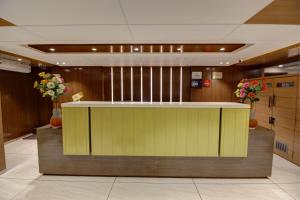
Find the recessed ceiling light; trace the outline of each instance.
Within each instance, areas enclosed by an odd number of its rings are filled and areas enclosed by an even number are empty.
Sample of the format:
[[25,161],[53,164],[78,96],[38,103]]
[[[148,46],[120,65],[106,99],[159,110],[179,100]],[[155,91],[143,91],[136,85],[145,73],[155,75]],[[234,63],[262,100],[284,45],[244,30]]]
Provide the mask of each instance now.
[[134,51],[139,51],[139,49],[140,48],[136,47],[135,46]]
[[219,49],[221,50],[219,51],[225,51],[225,48],[223,47]]
[[231,63],[228,61],[227,60],[226,65],[229,65]]
[[223,65],[223,62],[221,60],[220,64]]
[[53,48],[48,49],[53,52],[56,50]]
[[67,62],[62,62],[62,65],[65,65],[66,63]]
[[58,65],[61,63],[57,62],[55,63]]
[[16,59],[19,61],[22,61],[22,59],[20,58]]
[[280,68],[282,68],[284,66],[281,64],[277,66]]
[[181,51],[182,49],[181,48],[177,48],[177,51]]
[[97,51],[97,48],[93,48],[90,50],[94,51]]

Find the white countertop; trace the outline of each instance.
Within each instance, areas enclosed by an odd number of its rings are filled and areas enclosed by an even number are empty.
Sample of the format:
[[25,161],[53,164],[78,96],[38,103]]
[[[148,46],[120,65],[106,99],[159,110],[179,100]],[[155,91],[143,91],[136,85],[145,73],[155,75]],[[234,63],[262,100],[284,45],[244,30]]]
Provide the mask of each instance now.
[[171,102],[173,103],[167,102],[136,102],[120,102],[114,101],[116,102],[106,101],[80,101],[78,102],[74,102],[62,103],[62,107],[158,107],[179,108],[250,108],[250,106],[251,105],[232,102],[185,102],[179,103],[181,102]]

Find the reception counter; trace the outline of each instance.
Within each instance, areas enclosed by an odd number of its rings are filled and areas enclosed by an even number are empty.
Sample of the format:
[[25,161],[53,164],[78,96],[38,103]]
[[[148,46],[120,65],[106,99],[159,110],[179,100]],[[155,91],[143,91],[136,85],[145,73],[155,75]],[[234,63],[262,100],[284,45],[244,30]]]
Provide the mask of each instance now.
[[131,176],[190,177],[266,177],[271,175],[274,135],[272,131],[260,127],[255,130],[248,131],[249,105],[234,103],[130,103],[91,102],[79,102],[62,104],[63,116],[63,129],[53,129],[47,126],[37,129],[39,164],[39,171],[44,174],[77,175]]
[[122,102],[72,102],[62,104],[63,134],[64,155],[83,155],[106,156],[157,156],[210,157],[247,157],[248,136],[249,106],[245,104],[222,102],[208,103],[144,103]]

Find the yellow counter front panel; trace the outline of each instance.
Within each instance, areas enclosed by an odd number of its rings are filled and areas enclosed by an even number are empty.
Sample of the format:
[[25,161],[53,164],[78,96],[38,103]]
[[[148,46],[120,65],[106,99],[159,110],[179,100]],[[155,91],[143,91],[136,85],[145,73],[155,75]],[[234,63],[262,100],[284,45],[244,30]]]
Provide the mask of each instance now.
[[222,109],[222,124],[221,128],[220,155],[222,157],[247,157],[248,145],[249,123],[249,109],[240,109],[236,108],[234,109],[230,109],[224,108],[226,109]]
[[62,110],[63,137],[63,150],[65,155],[88,155],[90,154],[90,150],[89,119],[89,108],[79,107],[63,107]]
[[91,151],[92,155],[148,156],[188,156],[217,157],[219,152],[219,130],[220,108],[200,108],[196,109],[186,108],[143,108],[129,107],[125,108],[115,107],[90,107],[91,133]]

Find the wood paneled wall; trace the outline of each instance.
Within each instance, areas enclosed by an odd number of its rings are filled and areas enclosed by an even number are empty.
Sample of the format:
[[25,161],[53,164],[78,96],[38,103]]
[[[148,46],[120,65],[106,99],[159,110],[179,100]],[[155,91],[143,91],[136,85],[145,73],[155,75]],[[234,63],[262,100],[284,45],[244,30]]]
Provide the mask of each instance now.
[[[1,97],[0,99],[0,171],[4,169],[5,169],[5,160],[4,145],[3,131],[2,118],[1,112],[2,114]],[[1,90],[0,92],[0,98],[1,96]]]
[[[46,100],[42,99],[38,93],[38,92],[33,89],[34,76],[35,77],[34,73],[27,74],[14,72],[4,71],[0,71],[0,88],[1,94],[2,116],[4,139],[7,140],[21,136],[28,133],[32,132],[34,128],[40,125],[46,124],[49,120],[48,116],[49,104]],[[48,118],[46,122],[45,119]]]
[[[214,102],[227,101],[236,101],[233,94],[236,87],[236,83],[243,78],[248,78],[259,77],[261,74],[261,69],[245,67],[244,68],[224,67],[209,68],[205,67],[183,67],[182,86],[182,93],[183,101],[206,102],[210,101]],[[65,81],[70,85],[71,91],[61,99],[62,102],[71,101],[71,96],[76,93],[82,91],[85,97],[81,100],[110,101],[111,99],[111,71],[110,67],[70,67],[68,68],[55,68],[51,70],[55,73],[59,73],[64,77]],[[197,89],[190,88],[191,80],[191,71],[203,71],[203,79],[211,79],[211,86]],[[133,97],[134,101],[141,101],[141,72],[140,67],[133,67]],[[173,67],[172,91],[173,101],[180,101],[180,67]],[[162,73],[163,79],[163,93],[162,97],[163,101],[170,101],[170,67],[163,67]],[[113,67],[114,78],[113,82],[114,86],[114,101],[121,101],[121,67]],[[142,73],[143,83],[143,101],[150,101],[150,67],[143,67]],[[152,67],[153,73],[153,101],[160,101],[160,67]],[[123,95],[124,101],[130,101],[131,94],[130,93],[130,78],[131,74],[130,67],[123,67],[123,81],[124,93]],[[223,80],[212,80],[212,72],[214,71],[223,72]]]
[[[227,68],[222,67],[211,69],[213,68],[199,67],[193,67],[192,66],[191,71],[200,71],[202,72],[203,80],[207,79],[211,80],[211,87],[193,88],[191,90],[191,101],[198,102],[196,101],[213,102],[232,101],[233,85],[233,77],[232,70]],[[222,72],[223,74],[223,79],[219,80],[212,80],[212,73],[215,72]]]
[[[38,78],[36,74],[43,70],[37,68],[33,68],[33,72],[29,74],[25,74],[5,71],[0,71],[0,85],[2,112],[3,129],[5,140],[15,138],[32,132],[34,128],[48,123],[51,116],[51,101],[47,98],[42,98],[38,91],[33,90],[33,82]],[[233,94],[237,83],[242,77],[251,78],[260,76],[261,69],[237,68],[232,67],[224,68],[215,68],[214,71],[223,71],[223,80],[212,80],[211,87],[199,89],[191,89],[190,85],[191,81],[191,71],[203,71],[203,78],[211,79],[213,69],[207,70],[206,67],[183,67],[183,86],[182,93],[183,101],[235,101]],[[69,93],[61,98],[61,102],[72,101],[71,95],[81,91],[85,94],[83,100],[107,101],[111,101],[111,69],[108,67],[58,67],[50,69],[54,73],[60,73],[69,85],[71,89]],[[141,101],[141,72],[140,67],[133,67],[133,97],[134,101]],[[180,100],[180,67],[173,67],[172,95],[175,102]],[[163,79],[163,93],[162,97],[163,101],[170,101],[170,67],[163,67],[162,73]],[[143,67],[143,101],[150,101],[150,67]],[[153,67],[153,101],[160,101],[160,67]],[[114,101],[121,101],[121,96],[120,67],[114,67]],[[124,101],[129,101],[131,96],[130,91],[130,67],[123,67],[124,89]]]
[[[78,67],[72,67],[70,68],[56,68],[52,70],[55,73],[60,73],[67,83],[68,83],[71,90],[68,94],[61,98],[61,102],[71,101],[71,96],[76,93],[81,91],[85,94],[82,100],[111,101],[111,69],[108,67],[86,67],[82,68]],[[133,101],[141,101],[141,78],[142,76],[143,96],[143,101],[150,101],[151,96],[150,87],[150,67],[143,67],[141,77],[141,71],[140,67],[133,67]],[[131,75],[131,71],[130,67],[123,67],[123,95],[124,101],[130,101],[131,97],[130,90],[131,92],[131,83],[130,79]],[[121,67],[114,67],[113,69],[114,101],[121,101]],[[163,101],[170,101],[170,67],[163,67],[162,73],[163,79],[163,87],[162,97]],[[172,81],[173,89],[172,91],[173,101],[180,101],[180,68],[173,67],[173,77]],[[183,86],[182,93],[183,101],[190,101],[190,68],[183,68]],[[160,101],[160,67],[153,67],[153,101]]]

